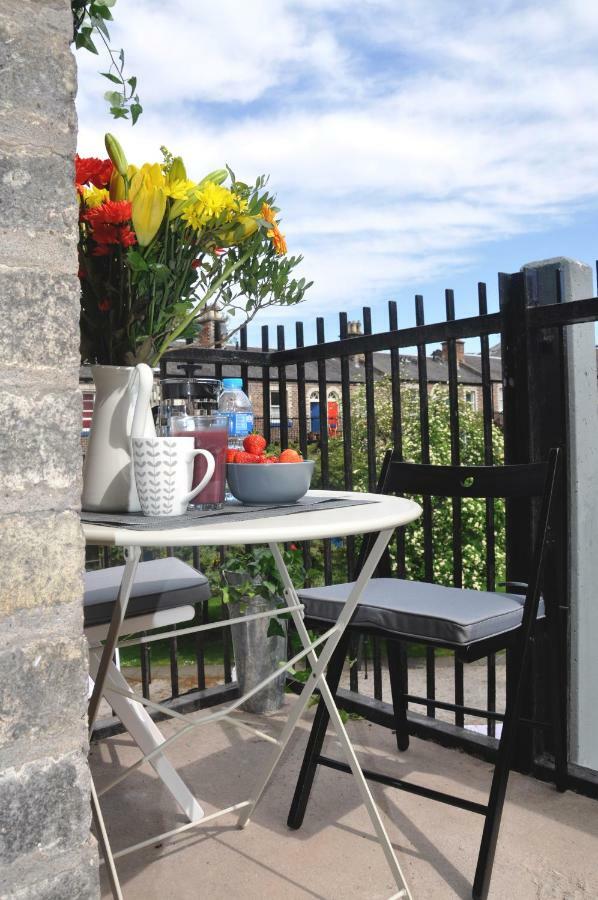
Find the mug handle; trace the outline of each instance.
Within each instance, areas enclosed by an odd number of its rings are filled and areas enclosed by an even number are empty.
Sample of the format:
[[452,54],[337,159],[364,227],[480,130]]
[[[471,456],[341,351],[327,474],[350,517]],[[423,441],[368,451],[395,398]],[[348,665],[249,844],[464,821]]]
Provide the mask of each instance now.
[[190,456],[194,458],[199,455],[203,455],[206,460],[207,470],[199,484],[189,493],[184,498],[184,502],[188,503],[199,493],[200,493],[210,480],[215,470],[215,461],[213,455],[209,451],[202,449],[192,450]]

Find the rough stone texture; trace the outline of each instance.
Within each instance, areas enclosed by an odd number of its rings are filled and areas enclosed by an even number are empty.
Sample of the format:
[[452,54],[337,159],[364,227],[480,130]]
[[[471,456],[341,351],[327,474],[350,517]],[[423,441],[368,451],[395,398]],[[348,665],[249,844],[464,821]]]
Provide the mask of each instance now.
[[78,513],[81,487],[81,400],[78,388],[79,294],[77,275],[77,205],[73,182],[76,124],[74,105],[76,70],[69,44],[72,33],[70,0],[4,0],[0,5],[0,388],[0,646],[0,898],[82,898],[98,896],[97,850],[89,835],[90,820],[86,714],[87,660],[82,630],[82,576],[84,553]]
[[[77,513],[73,511],[37,513],[33,508],[28,514],[0,516],[0,570],[2,574],[0,581],[0,616],[4,636],[14,627],[14,620],[5,618],[19,609],[45,607],[72,602],[73,598],[80,598],[82,591],[83,542]],[[77,603],[79,624],[82,620],[81,604]]]
[[[52,631],[47,638],[42,631],[27,641],[13,641],[9,647],[0,651],[0,710],[10,711],[10,715],[0,717],[0,766],[8,765],[16,759],[21,763],[38,756],[42,751],[51,752],[69,731],[74,745],[81,745],[82,708],[87,695],[88,681],[84,671],[87,660],[87,646],[82,636],[77,644],[71,636],[75,625],[70,603],[65,609],[67,626],[62,635]],[[56,610],[51,610],[39,624],[52,628]]]
[[91,839],[78,854],[61,854],[55,859],[29,860],[30,864],[18,888],[10,893],[3,893],[0,884],[0,900],[53,900],[86,900],[93,895],[97,889],[97,857],[94,843]]
[[82,843],[88,838],[89,824],[89,808],[86,793],[87,770],[80,753],[75,752],[58,759],[40,759],[19,768],[6,769],[0,776],[0,865],[8,866],[20,856],[32,853],[52,855],[66,851],[75,843]]
[[3,484],[3,506],[5,512],[26,512],[32,509],[52,509],[78,506],[80,499],[80,484],[77,472],[81,455],[79,438],[82,402],[78,385],[63,389],[51,388],[37,381],[28,386],[21,381],[10,386],[1,384],[0,405],[0,432],[4,436],[0,445],[0,468]]
[[[75,272],[70,275],[52,275],[46,272],[14,271],[0,269],[0,344],[3,348],[3,367],[13,366],[18,370],[22,370],[24,357],[28,362],[28,370],[43,368],[77,369],[79,364],[79,349],[72,337],[78,326],[78,310],[72,302],[73,292],[78,290],[78,280]],[[40,321],[40,310],[36,302],[31,302],[31,298],[43,298],[43,327]],[[19,334],[19,341],[12,343],[15,332]]]

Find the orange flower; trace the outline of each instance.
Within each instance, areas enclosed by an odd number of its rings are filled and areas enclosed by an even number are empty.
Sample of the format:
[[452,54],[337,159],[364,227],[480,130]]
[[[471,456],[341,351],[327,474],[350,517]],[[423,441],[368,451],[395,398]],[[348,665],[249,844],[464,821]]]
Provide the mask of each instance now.
[[264,202],[261,209],[261,217],[270,224],[275,225],[275,212],[268,204]]
[[272,239],[272,242],[277,255],[284,255],[287,251],[287,246],[285,236],[281,233],[276,225],[267,232],[267,236]]

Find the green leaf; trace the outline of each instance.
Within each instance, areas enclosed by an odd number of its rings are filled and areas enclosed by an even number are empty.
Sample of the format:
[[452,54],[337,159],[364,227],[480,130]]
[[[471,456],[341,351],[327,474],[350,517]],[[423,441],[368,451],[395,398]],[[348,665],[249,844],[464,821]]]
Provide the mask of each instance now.
[[95,28],[103,34],[107,41],[110,39],[110,36],[107,28],[102,18],[95,17],[91,19],[93,27]]
[[91,37],[92,32],[92,28],[88,27],[85,27],[75,36],[75,45],[76,49],[85,49],[97,55],[98,55],[98,51]]
[[116,91],[108,91],[104,93],[104,99],[112,106],[123,106],[123,98],[121,93]]
[[137,83],[137,79],[134,75],[127,80],[127,82],[131,88],[131,93],[134,93],[136,88]]
[[117,119],[121,118],[128,119],[128,111],[121,107],[110,106],[110,111],[114,118]]
[[108,72],[101,72],[100,74],[104,77],[108,79],[112,82],[116,84],[122,84],[122,79],[121,79],[112,73]]
[[142,106],[137,102],[132,104],[130,108],[131,110],[132,124],[135,125],[139,117],[143,111]]
[[132,272],[148,271],[149,267],[142,254],[136,250],[129,250],[127,257],[127,263]]
[[267,634],[268,637],[277,636],[285,636],[285,631],[280,623],[277,618],[272,618],[269,623]]

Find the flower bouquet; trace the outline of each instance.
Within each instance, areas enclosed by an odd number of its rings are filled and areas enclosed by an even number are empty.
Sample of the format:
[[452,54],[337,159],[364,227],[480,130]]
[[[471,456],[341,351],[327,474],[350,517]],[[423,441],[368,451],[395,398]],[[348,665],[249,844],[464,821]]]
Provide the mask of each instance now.
[[229,317],[241,312],[243,320],[232,333],[268,306],[300,303],[311,282],[291,277],[302,257],[289,257],[274,198],[266,189],[267,179],[260,175],[252,185],[238,180],[229,168],[215,170],[198,181],[189,180],[183,161],[162,148],[163,162],[129,166],[121,146],[112,135],[106,135],[107,160],[76,157],[76,184],[80,205],[79,228],[79,274],[81,282],[81,350],[83,362],[130,367],[144,361],[154,366],[177,338],[192,338],[201,326],[196,321],[206,305],[215,305]]

